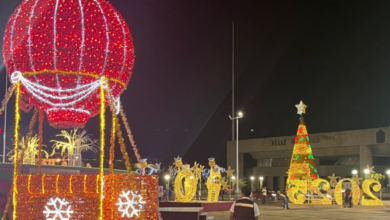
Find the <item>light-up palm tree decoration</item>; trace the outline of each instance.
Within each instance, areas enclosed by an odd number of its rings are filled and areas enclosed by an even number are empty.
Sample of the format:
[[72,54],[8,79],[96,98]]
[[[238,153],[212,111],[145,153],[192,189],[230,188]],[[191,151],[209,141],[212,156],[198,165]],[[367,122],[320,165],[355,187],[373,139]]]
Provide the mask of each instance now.
[[[39,139],[36,134],[35,136],[30,138],[22,137],[22,138],[19,143],[20,150],[18,155],[20,158],[23,148],[27,147],[26,148],[25,152],[24,150],[23,160],[23,164],[27,164],[34,165],[36,164],[36,157],[38,156],[39,152],[38,148],[39,144]],[[11,160],[13,160],[15,155],[14,154],[14,150],[12,150],[6,155],[11,156]],[[43,150],[42,149],[42,154],[47,158],[49,157],[49,153],[47,151]]]
[[58,137],[62,137],[67,141],[50,140],[54,143],[53,147],[53,151],[52,155],[54,155],[56,150],[61,149],[61,156],[67,151],[68,155],[68,166],[75,166],[80,167],[81,165],[82,157],[81,152],[86,151],[90,151],[97,152],[98,141],[96,139],[92,139],[90,135],[87,135],[85,130],[78,132],[78,129],[73,129],[70,133],[64,130],[62,130],[60,134],[56,135]]

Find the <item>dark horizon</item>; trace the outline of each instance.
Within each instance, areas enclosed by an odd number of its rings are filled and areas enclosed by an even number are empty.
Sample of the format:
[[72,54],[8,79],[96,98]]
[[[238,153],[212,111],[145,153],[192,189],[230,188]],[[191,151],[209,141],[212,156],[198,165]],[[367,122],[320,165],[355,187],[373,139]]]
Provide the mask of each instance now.
[[[301,100],[308,106],[305,120],[309,134],[325,132],[383,127],[390,126],[390,102],[386,102],[385,94],[390,94],[390,24],[390,17],[386,9],[390,7],[390,1],[193,1],[130,1],[110,0],[127,21],[134,39],[136,59],[133,77],[121,98],[142,157],[149,158],[154,162],[163,162],[162,166],[171,165],[174,156],[181,155],[184,162],[206,164],[209,157],[215,157],[218,164],[226,166],[226,142],[231,140],[231,122],[228,117],[231,113],[231,25],[235,21],[235,44],[236,110],[244,111],[244,117],[240,121],[240,139],[295,135],[299,122],[295,106]],[[21,0],[9,1],[0,1],[0,45],[2,40],[6,23]],[[99,118],[95,117],[88,122],[86,128],[94,137],[99,138]],[[13,114],[13,99],[8,108],[8,131],[12,134]],[[44,133],[44,144],[56,134],[46,122]],[[1,71],[0,97],[4,97],[4,67]],[[29,122],[29,116],[23,114],[21,123],[26,127]],[[129,153],[135,162],[130,145],[125,137]],[[107,115],[107,134],[111,123]],[[117,158],[121,157],[117,144]],[[3,116],[0,127],[3,127]]]

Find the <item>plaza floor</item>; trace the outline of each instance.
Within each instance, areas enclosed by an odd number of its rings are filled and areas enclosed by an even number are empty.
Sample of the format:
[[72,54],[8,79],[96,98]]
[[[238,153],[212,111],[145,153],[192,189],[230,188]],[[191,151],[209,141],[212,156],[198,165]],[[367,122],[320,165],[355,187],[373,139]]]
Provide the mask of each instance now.
[[[338,205],[295,205],[290,203],[290,210],[283,210],[280,203],[271,203],[266,205],[259,204],[260,214],[260,220],[288,220],[292,219],[307,220],[311,219],[338,220],[390,220],[390,207],[388,206],[377,207],[359,206],[355,206],[352,208],[343,208]],[[208,215],[211,216],[215,216],[214,220],[229,220],[230,212],[209,212]]]

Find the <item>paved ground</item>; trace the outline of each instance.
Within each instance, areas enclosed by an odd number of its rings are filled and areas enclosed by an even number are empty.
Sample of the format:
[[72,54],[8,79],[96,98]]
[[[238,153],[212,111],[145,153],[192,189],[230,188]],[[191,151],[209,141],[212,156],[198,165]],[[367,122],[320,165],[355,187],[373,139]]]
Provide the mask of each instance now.
[[[390,220],[390,206],[376,207],[360,206],[356,206],[352,208],[343,208],[338,205],[295,205],[290,203],[290,210],[283,210],[280,203],[273,203],[265,205],[259,205],[260,213],[260,220],[283,220],[298,219],[307,220],[311,219],[326,220],[384,220]],[[216,218],[213,220],[229,220],[230,212],[209,212],[208,215],[213,216]]]

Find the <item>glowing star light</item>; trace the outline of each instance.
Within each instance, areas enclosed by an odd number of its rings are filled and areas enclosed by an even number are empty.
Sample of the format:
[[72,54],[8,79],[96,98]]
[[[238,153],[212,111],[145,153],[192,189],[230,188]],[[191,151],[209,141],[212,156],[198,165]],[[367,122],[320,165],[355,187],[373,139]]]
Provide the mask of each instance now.
[[[138,216],[138,215],[140,211],[141,213],[143,205],[147,202],[144,201],[142,196],[132,192],[133,191],[128,191],[126,192],[122,191],[122,193],[118,199],[119,202],[115,204],[118,206],[118,211],[122,213],[121,217],[129,217]],[[121,199],[124,198],[124,200]]]
[[305,112],[307,107],[301,100],[300,103],[297,105],[295,105],[298,111],[297,114],[301,115],[307,113]]
[[337,176],[336,177],[334,173],[333,173],[332,176],[328,176],[328,177],[330,180],[330,184],[337,184],[337,179],[341,177]]
[[[46,219],[49,220],[69,220],[71,215],[74,212],[71,210],[71,206],[68,206],[69,202],[65,201],[65,199],[62,199],[62,200],[58,198],[52,199],[54,198],[50,198],[50,199],[45,207],[45,211],[42,212],[46,215]],[[52,206],[53,208],[54,209],[50,209],[49,206]]]

